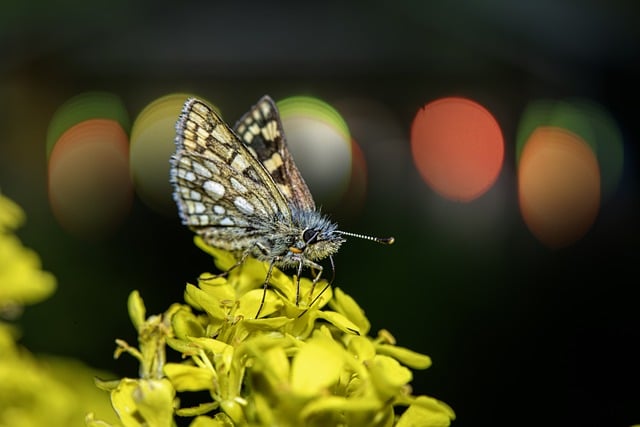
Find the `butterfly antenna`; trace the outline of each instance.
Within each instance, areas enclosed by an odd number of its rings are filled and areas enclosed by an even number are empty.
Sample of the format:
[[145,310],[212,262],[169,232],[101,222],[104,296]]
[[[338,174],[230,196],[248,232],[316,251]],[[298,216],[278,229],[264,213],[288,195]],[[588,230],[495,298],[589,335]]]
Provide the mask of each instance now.
[[387,237],[383,238],[353,233],[338,230],[334,233],[340,234],[346,236],[354,237],[366,240],[374,241],[383,244],[389,245],[394,243],[395,239],[394,237]]

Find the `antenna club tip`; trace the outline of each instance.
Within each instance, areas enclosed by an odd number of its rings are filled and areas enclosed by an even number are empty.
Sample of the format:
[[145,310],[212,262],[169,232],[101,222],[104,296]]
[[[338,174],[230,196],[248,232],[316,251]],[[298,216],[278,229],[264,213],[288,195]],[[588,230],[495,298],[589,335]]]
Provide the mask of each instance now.
[[395,242],[395,238],[393,237],[388,237],[386,238],[380,238],[379,241],[384,244],[390,245],[394,243]]

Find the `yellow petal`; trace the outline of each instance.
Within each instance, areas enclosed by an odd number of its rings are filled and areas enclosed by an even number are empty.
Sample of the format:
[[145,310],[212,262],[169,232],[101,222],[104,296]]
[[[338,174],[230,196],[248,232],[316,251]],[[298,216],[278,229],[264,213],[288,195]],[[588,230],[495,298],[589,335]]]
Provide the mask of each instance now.
[[217,402],[206,402],[193,407],[180,408],[176,410],[176,415],[183,417],[192,417],[206,414],[211,412],[219,408],[220,404]]
[[[282,302],[275,294],[273,291],[269,290],[264,294],[264,290],[261,288],[252,290],[244,294],[239,300],[239,304],[235,314],[239,316],[242,316],[247,319],[255,319],[256,315],[258,314],[261,319],[274,313],[282,307]],[[263,296],[265,299],[259,314],[258,312]]]
[[345,293],[341,289],[337,288],[335,290],[334,297],[330,304],[331,307],[346,317],[352,322],[357,325],[361,335],[367,335],[370,329],[370,323],[366,317],[361,307],[357,304],[353,298]]
[[446,427],[450,425],[451,420],[455,419],[455,415],[449,406],[433,398],[425,396],[419,396],[402,415],[398,421],[396,427]]
[[288,384],[290,375],[290,362],[284,347],[276,346],[263,353],[260,361],[261,365],[256,365],[257,369],[253,369],[261,373],[268,382],[272,392],[278,393]]
[[130,293],[128,300],[128,310],[130,318],[136,330],[139,331],[145,321],[146,317],[146,309],[143,301],[138,291],[135,290]]
[[344,316],[338,312],[330,311],[317,311],[316,316],[327,321],[335,326],[343,332],[349,334],[361,335],[361,331],[359,327]]
[[231,305],[236,300],[236,293],[233,287],[229,283],[226,278],[218,276],[214,276],[208,273],[202,273],[198,279],[198,287],[215,299],[223,303],[226,301]]
[[243,320],[243,325],[247,330],[251,332],[260,331],[266,332],[273,331],[277,331],[284,327],[288,323],[292,322],[292,319],[285,317],[272,317],[268,318],[252,319],[247,319]]
[[213,390],[215,385],[215,374],[212,370],[200,367],[174,363],[167,363],[164,367],[164,372],[171,382],[176,391],[190,391]]
[[293,359],[291,371],[291,384],[293,392],[304,397],[310,397],[319,394],[323,389],[336,382],[339,377],[344,365],[344,349],[336,343],[326,338],[317,338],[313,337],[298,352]]
[[339,396],[327,396],[313,401],[306,405],[300,414],[301,418],[305,419],[322,412],[374,412],[380,408],[380,404],[376,399],[362,398],[347,398]]
[[405,365],[415,369],[426,369],[430,367],[432,362],[429,356],[418,353],[406,348],[383,344],[376,345],[376,349],[379,354],[387,355],[396,359]]
[[185,292],[185,301],[190,305],[197,309],[205,311],[212,317],[216,319],[223,319],[227,316],[225,312],[221,307],[221,301],[215,298],[210,294],[191,284],[187,284]]
[[166,379],[158,380],[136,380],[124,378],[120,384],[111,394],[111,401],[124,427],[139,427],[151,425],[159,427],[170,427],[173,423],[173,402],[175,394],[170,382]]
[[203,336],[205,332],[203,327],[198,320],[198,318],[189,310],[185,307],[177,312],[172,318],[171,322],[175,336],[178,338],[186,339],[188,337],[198,337]]
[[213,418],[206,416],[199,416],[194,419],[188,427],[234,427],[233,423],[225,413],[219,413]]
[[365,361],[373,359],[376,354],[376,350],[371,340],[365,337],[357,336],[350,336],[347,347],[348,351],[354,355],[358,360]]
[[412,373],[408,368],[404,367],[397,361],[390,357],[382,355],[376,355],[372,361],[367,363],[371,379],[381,400],[385,401],[400,392],[403,386],[410,382],[412,378]]

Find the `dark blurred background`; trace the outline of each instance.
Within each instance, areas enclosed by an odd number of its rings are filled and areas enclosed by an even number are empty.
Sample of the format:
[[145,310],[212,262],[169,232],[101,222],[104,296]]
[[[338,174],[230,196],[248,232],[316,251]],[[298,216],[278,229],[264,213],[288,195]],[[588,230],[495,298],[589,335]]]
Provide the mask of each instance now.
[[[344,230],[397,237],[391,248],[351,239],[336,256],[338,283],[363,306],[374,329],[388,328],[402,345],[432,356],[433,367],[414,373],[414,393],[434,396],[454,407],[457,426],[627,426],[640,422],[639,318],[637,293],[639,250],[638,138],[640,50],[640,4],[632,1],[593,2],[561,1],[300,2],[131,2],[119,0],[106,2],[5,2],[0,18],[0,189],[24,208],[29,221],[18,233],[25,244],[39,252],[45,269],[57,275],[59,289],[52,299],[27,309],[21,320],[24,345],[34,352],[67,355],[121,375],[136,375],[136,366],[129,358],[113,361],[114,338],[136,341],[125,309],[130,290],[140,289],[150,314],[164,311],[173,301],[181,301],[184,284],[212,268],[210,258],[192,245],[192,233],[180,224],[176,214],[160,214],[135,196],[130,210],[114,230],[97,238],[80,238],[59,225],[49,205],[46,142],[49,125],[58,108],[78,93],[99,90],[119,96],[132,120],[153,100],[173,92],[197,93],[217,104],[231,124],[265,93],[277,99],[304,94],[325,100],[342,114],[367,163],[366,198],[357,211],[346,211],[338,205],[323,207]],[[624,161],[619,182],[600,206],[594,223],[583,236],[565,247],[553,250],[536,238],[524,223],[518,204],[516,137],[522,112],[534,100],[578,98],[596,102],[614,120],[622,138]],[[504,163],[496,182],[487,193],[468,203],[447,201],[427,186],[413,164],[409,139],[413,118],[424,104],[444,96],[464,96],[482,104],[498,121],[504,138]]]

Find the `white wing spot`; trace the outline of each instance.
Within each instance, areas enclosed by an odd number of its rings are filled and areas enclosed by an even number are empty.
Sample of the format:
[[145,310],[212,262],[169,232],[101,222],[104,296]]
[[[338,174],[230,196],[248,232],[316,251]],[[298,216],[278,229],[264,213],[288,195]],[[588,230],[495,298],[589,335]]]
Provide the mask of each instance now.
[[234,224],[234,222],[228,217],[224,217],[219,223],[220,225],[227,226],[233,226]]
[[201,226],[208,225],[209,219],[210,218],[206,215],[190,215],[189,218],[189,223],[193,225],[199,225]]
[[257,124],[253,123],[249,128],[249,131],[254,135],[256,135],[260,133],[260,128]]
[[221,126],[216,126],[211,132],[212,136],[219,141],[228,141],[232,139],[231,135],[225,127],[220,125]]
[[237,154],[232,161],[230,166],[234,169],[240,172],[243,172],[248,166],[249,168],[249,164],[246,160],[241,154]]
[[194,202],[193,205],[194,209],[194,213],[199,214],[203,213],[206,209],[204,204],[199,202]]
[[248,131],[243,134],[243,141],[246,143],[251,143],[252,140],[254,136],[254,134],[249,131]]
[[272,120],[266,124],[261,130],[263,137],[268,141],[273,141],[280,136],[280,133],[277,124],[275,121],[276,120]]
[[230,180],[230,182],[232,186],[237,192],[241,193],[245,193],[248,191],[246,187],[239,182],[238,180],[233,177],[231,177]]
[[220,172],[216,165],[211,161],[209,160],[203,160],[203,164],[205,168],[209,170],[210,172],[217,175],[221,173]]
[[270,158],[265,160],[263,164],[267,170],[271,173],[273,172],[281,166],[283,165],[283,161],[282,158],[279,153],[275,152]]
[[217,182],[210,180],[206,180],[203,185],[204,190],[215,200],[216,200],[224,196],[225,192],[225,189],[223,185]]
[[225,213],[225,209],[221,206],[217,205],[214,205],[213,210],[215,213],[221,215]]
[[268,102],[264,102],[260,104],[260,109],[262,110],[262,114],[266,117],[270,115],[271,111],[271,106]]
[[243,213],[248,215],[253,214],[254,210],[254,208],[252,204],[242,197],[236,197],[234,200],[234,205]]
[[192,163],[193,171],[197,174],[203,177],[207,178],[211,178],[213,176],[212,175],[211,171],[201,164],[197,162],[193,161]]
[[178,168],[177,173],[178,177],[186,180],[189,181],[193,182],[196,178],[193,172],[180,168]]
[[[194,190],[191,190],[189,194],[191,200],[198,201],[202,200],[201,199],[201,194],[198,192]],[[187,191],[189,191],[188,188]]]

